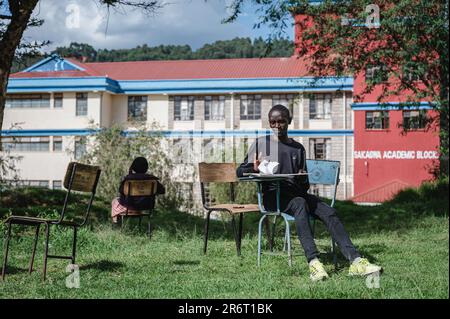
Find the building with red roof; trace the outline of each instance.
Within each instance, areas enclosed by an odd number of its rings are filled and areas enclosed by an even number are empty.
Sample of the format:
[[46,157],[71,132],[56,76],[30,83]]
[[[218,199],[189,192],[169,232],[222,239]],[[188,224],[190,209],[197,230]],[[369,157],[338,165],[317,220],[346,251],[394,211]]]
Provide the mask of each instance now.
[[[79,157],[85,149],[81,140],[92,133],[92,122],[99,128],[119,124],[132,131],[136,122],[147,124],[157,121],[172,150],[193,149],[200,157],[187,164],[194,177],[196,162],[212,160],[211,154],[229,150],[240,145],[248,147],[257,136],[270,134],[267,119],[268,112],[272,105],[281,103],[289,107],[293,116],[290,135],[305,146],[309,158],[339,160],[341,164],[338,198],[366,202],[379,202],[390,198],[402,188],[415,186],[432,177],[430,170],[437,158],[438,137],[437,130],[426,130],[420,126],[405,135],[398,124],[425,112],[431,112],[427,102],[411,110],[400,110],[396,107],[402,99],[387,101],[391,107],[385,110],[376,100],[374,94],[355,104],[352,97],[363,88],[365,75],[329,76],[318,78],[309,73],[306,61],[296,56],[286,58],[156,61],[88,63],[53,55],[26,69],[11,75],[7,89],[8,95],[2,132],[3,146],[22,156],[20,168],[21,184],[59,188],[68,162]],[[198,196],[197,186],[194,179],[178,181]],[[226,153],[226,161],[242,162],[245,153],[236,154]],[[326,186],[312,190],[323,196],[331,195]],[[301,38],[301,30],[297,27],[296,42]]]

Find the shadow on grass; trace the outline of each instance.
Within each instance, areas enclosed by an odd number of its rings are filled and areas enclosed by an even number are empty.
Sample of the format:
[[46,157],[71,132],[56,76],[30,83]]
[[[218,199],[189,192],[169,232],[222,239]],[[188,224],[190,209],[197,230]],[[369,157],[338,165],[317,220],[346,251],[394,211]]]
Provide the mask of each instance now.
[[188,266],[199,265],[200,263],[200,261],[194,261],[182,260],[178,260],[173,262],[174,265],[183,266]]
[[[335,208],[340,219],[351,236],[365,236],[385,231],[403,232],[416,226],[424,216],[449,216],[448,179],[434,183],[425,183],[418,189],[407,189],[399,193],[394,199],[379,206],[360,206],[348,201],[337,201]],[[37,215],[42,209],[49,210],[56,209],[58,212],[64,199],[65,191],[58,191],[35,188],[27,188],[19,190],[3,192],[0,197],[0,218],[7,214],[10,208],[15,214]],[[198,216],[174,210],[170,210],[159,207],[153,214],[151,218],[152,226],[165,232],[172,237],[177,239],[181,237],[203,236],[205,221],[204,216]],[[209,240],[219,239],[235,240],[231,225],[228,220],[210,220]],[[90,223],[110,223],[110,203],[96,198],[92,211]],[[261,215],[257,213],[244,213],[243,237],[249,236],[256,237],[258,221]],[[81,207],[81,203],[89,197],[82,195],[76,194],[69,208],[69,215]],[[317,222],[316,238],[329,238],[329,234],[321,222]],[[292,227],[292,233],[295,234],[295,227]]]
[[117,262],[108,260],[101,260],[96,262],[81,266],[79,270],[89,270],[91,269],[105,271],[115,271],[125,266],[125,264],[121,262]]
[[28,273],[28,268],[19,268],[12,265],[7,265],[6,270],[6,276],[11,275],[17,274],[21,274]]

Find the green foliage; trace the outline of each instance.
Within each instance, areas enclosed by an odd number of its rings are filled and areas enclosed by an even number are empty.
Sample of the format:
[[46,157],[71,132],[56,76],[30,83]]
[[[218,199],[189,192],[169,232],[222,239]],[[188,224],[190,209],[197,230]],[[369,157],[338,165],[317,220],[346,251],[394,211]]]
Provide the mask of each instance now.
[[194,52],[189,45],[161,45],[152,47],[145,44],[132,49],[99,49],[97,52],[91,45],[87,44],[73,42],[67,47],[58,47],[53,53],[66,57],[74,57],[80,59],[84,59],[88,62],[109,62],[132,61],[171,60],[212,59],[249,58],[272,57],[290,57],[293,53],[293,42],[284,38],[274,39],[269,48],[261,37],[254,39],[253,41],[249,38],[236,38],[229,40],[217,41],[211,44],[206,44]]
[[103,128],[88,141],[87,153],[83,156],[83,160],[88,163],[97,165],[101,167],[102,171],[98,187],[98,195],[105,200],[110,200],[118,195],[118,189],[122,178],[128,174],[129,168],[134,158],[141,156],[145,157],[149,164],[149,168],[148,173],[157,176],[166,189],[166,194],[162,196],[157,197],[160,204],[169,207],[174,207],[181,204],[176,191],[176,187],[171,178],[171,173],[173,170],[173,164],[167,152],[167,146],[161,135],[157,133],[159,129],[156,123],[153,123],[150,128],[138,126],[137,130],[126,136],[122,127],[118,125],[114,125],[109,128]]

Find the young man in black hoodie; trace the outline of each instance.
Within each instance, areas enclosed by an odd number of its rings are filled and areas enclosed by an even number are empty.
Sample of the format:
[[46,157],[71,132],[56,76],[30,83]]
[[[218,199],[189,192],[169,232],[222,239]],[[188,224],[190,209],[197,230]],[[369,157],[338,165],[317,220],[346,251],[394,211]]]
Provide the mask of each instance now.
[[[336,214],[336,210],[323,202],[315,196],[308,194],[309,184],[307,175],[291,177],[280,183],[280,209],[294,216],[298,236],[305,253],[309,266],[311,280],[315,281],[329,278],[322,264],[318,259],[319,253],[315,244],[309,222],[310,215],[322,220],[343,254],[351,263],[348,275],[365,275],[382,271],[381,267],[370,263],[365,258],[361,258],[359,253],[352,243],[343,225]],[[292,120],[289,110],[284,105],[274,105],[269,113],[269,124],[274,134],[270,136],[265,136],[257,139],[252,145],[243,163],[238,167],[237,172],[238,177],[242,177],[246,173],[258,173],[260,164],[263,159],[280,163],[275,173],[282,174],[292,174],[300,172],[307,172],[306,161],[306,153],[303,145],[288,137],[288,127]],[[265,182],[263,186],[263,203],[267,210],[276,210],[276,183]]]

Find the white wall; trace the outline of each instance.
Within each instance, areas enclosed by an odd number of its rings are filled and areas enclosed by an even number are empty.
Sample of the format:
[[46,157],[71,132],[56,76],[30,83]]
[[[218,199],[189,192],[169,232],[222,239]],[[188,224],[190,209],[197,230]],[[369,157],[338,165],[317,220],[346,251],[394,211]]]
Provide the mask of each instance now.
[[319,119],[310,119],[309,122],[309,129],[321,130],[332,129],[332,120],[330,119],[323,119],[325,120]]
[[225,125],[225,120],[219,121],[207,120],[209,121],[204,121],[204,129],[207,130],[223,130],[226,128]]
[[115,95],[113,96],[112,97],[111,118],[112,124],[126,125],[127,121],[127,109],[128,97],[125,95]]
[[112,123],[112,95],[108,93],[103,93],[101,103],[102,101],[101,110],[101,127],[110,127]]
[[147,121],[149,124],[156,120],[161,127],[161,129],[168,129],[169,117],[169,95],[148,95],[147,114]]
[[4,118],[2,129],[9,129],[15,124],[22,129],[74,129],[85,128],[89,126],[89,122],[92,120],[98,125],[100,121],[100,93],[88,93],[88,116],[76,116],[76,93],[72,92],[63,94],[63,108],[53,108],[52,98],[50,108],[11,108],[5,109]]
[[240,124],[239,129],[244,130],[249,130],[262,129],[262,120],[240,120]]

